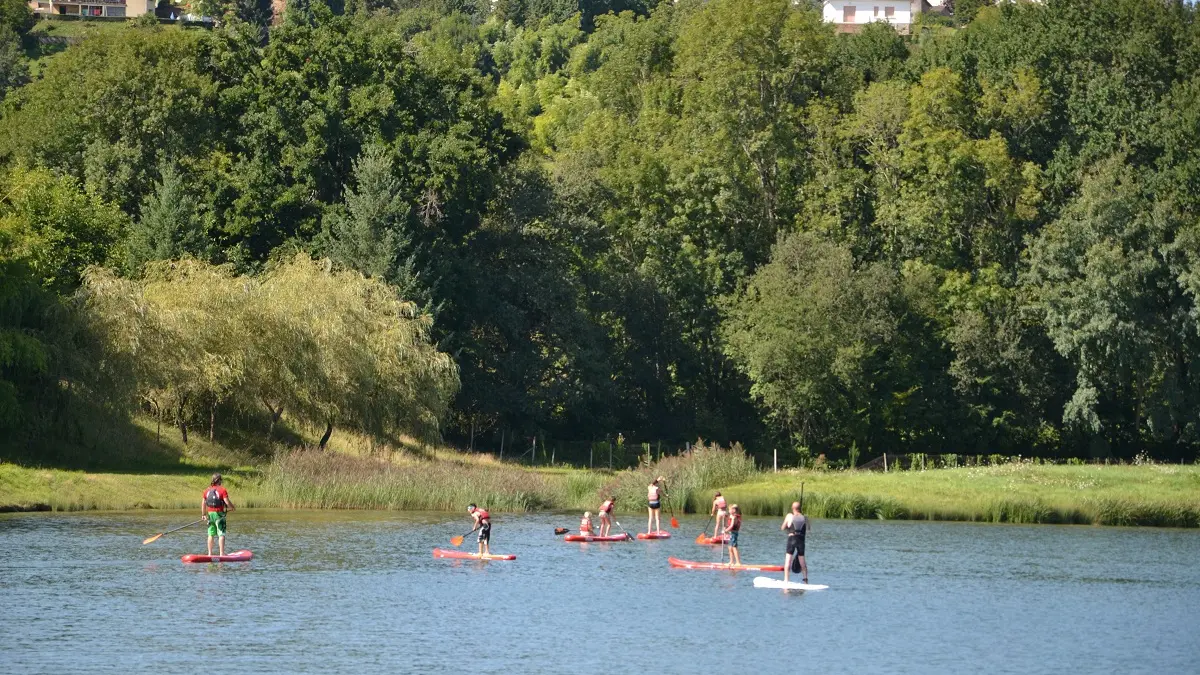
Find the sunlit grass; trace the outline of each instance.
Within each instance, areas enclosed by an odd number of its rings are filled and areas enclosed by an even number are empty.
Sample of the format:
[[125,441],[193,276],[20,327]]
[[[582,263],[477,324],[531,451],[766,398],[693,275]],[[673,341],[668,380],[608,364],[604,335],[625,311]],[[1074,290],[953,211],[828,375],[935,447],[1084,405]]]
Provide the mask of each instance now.
[[[459,510],[472,501],[498,511],[530,511],[546,509],[595,510],[607,494],[617,496],[617,513],[644,513],[647,484],[658,474],[667,477],[666,511],[707,513],[714,489],[719,489],[747,515],[783,515],[805,484],[805,512],[817,518],[914,519],[1017,523],[1061,523],[1200,527],[1200,466],[1153,464],[1114,466],[1086,465],[1054,466],[1027,462],[922,471],[815,471],[759,472],[741,449],[697,444],[692,451],[631,470],[614,472],[556,467],[530,467],[499,461],[493,456],[399,438],[385,444],[337,429],[326,451],[276,449],[274,459],[266,459],[263,446],[238,448],[227,442],[210,443],[204,433],[193,433],[185,446],[176,429],[164,427],[159,441],[154,420],[136,419],[140,434],[150,439],[142,461],[126,460],[129,469],[85,472],[0,463],[0,508],[69,510],[151,508],[189,508],[196,505],[212,471],[222,471],[238,506],[361,509]],[[312,446],[321,429],[291,428],[292,440]]]
[[1189,465],[1106,466],[1096,465],[1054,466],[1020,462],[995,466],[899,472],[833,472],[811,471],[765,474],[754,480],[730,487],[724,493],[751,515],[782,515],[799,496],[801,481],[805,483],[805,511],[816,517],[843,518],[891,518],[1022,523],[1078,523],[1112,525],[1200,526],[1200,467]]

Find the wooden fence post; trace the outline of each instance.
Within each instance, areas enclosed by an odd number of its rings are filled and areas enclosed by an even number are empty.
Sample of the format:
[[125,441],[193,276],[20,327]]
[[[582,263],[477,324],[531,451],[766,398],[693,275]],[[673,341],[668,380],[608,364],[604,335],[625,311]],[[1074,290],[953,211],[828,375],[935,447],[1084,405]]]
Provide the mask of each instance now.
[[887,457],[886,452],[884,452],[883,455],[883,461],[884,473],[888,472]]
[[776,474],[778,470],[778,451],[776,447],[773,451],[773,470]]

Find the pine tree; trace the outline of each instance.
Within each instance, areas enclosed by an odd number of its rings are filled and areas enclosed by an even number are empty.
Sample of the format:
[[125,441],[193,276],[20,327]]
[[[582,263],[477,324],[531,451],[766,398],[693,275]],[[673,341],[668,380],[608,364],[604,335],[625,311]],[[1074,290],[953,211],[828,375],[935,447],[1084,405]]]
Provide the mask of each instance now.
[[148,196],[142,206],[140,219],[130,230],[126,243],[129,269],[138,273],[149,261],[174,259],[188,253],[202,258],[206,247],[206,238],[195,200],[186,192],[184,178],[173,165],[164,165],[161,170],[161,180],[154,193]]
[[329,233],[331,240],[330,253],[334,260],[369,277],[382,279],[396,287],[402,297],[423,306],[429,305],[429,293],[420,280],[416,265],[414,243],[406,228],[410,209],[402,196],[402,183],[395,177],[392,156],[385,146],[374,144],[366,147],[354,165],[355,189],[346,191],[345,210],[335,212],[330,217]]

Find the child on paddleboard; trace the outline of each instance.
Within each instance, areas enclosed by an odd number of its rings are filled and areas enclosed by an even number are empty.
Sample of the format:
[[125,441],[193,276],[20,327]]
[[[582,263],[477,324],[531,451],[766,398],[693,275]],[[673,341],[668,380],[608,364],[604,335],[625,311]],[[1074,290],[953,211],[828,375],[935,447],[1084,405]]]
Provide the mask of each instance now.
[[593,534],[591,516],[591,512],[587,510],[581,520],[580,525],[580,534],[586,536]]
[[599,510],[600,526],[600,536],[609,536],[611,527],[611,520],[612,512],[615,501],[614,497],[610,495],[602,504]]
[[490,515],[486,510],[478,508],[473,502],[467,507],[468,513],[474,518],[474,526],[471,531],[479,530],[478,541],[478,552],[481,557],[490,555],[490,532],[491,528]]
[[661,501],[662,489],[659,485],[665,483],[664,477],[658,476],[648,487],[648,516],[647,533],[653,533],[661,530],[661,525],[659,517],[661,506]]
[[205,489],[201,502],[202,518],[207,519],[208,525],[207,552],[211,557],[213,549],[213,539],[217,536],[219,555],[224,556],[225,552],[224,547],[227,528],[226,513],[235,509],[226,489],[222,485],[223,479],[220,473],[214,473],[211,479],[209,487]]
[[729,536],[728,540],[730,559],[731,565],[741,565],[740,553],[738,547],[738,539],[741,523],[742,525],[742,517],[739,506],[735,504],[730,506],[730,512],[727,525],[723,531]]

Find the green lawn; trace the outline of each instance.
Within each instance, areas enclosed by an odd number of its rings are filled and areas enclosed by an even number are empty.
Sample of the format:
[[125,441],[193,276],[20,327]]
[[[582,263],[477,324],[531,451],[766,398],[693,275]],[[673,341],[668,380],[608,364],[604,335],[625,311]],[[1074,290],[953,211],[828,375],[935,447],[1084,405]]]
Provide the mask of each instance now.
[[897,472],[790,472],[764,475],[759,480],[727,488],[726,495],[743,506],[745,513],[784,514],[804,483],[806,511],[818,517],[870,517],[1013,522],[1048,522],[1198,526],[1200,522],[1200,465],[1103,466],[1099,465],[1050,466],[1024,462],[996,466]]

